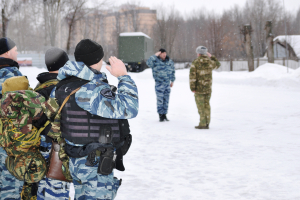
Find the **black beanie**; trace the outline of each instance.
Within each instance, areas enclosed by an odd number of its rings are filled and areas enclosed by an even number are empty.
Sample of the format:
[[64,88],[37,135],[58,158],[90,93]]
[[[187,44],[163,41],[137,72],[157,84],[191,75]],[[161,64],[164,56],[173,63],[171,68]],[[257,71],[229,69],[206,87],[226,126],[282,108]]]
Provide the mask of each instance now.
[[54,47],[49,49],[48,49],[45,54],[45,63],[47,67],[48,71],[56,71],[58,70],[65,65],[65,64],[69,59],[67,53],[63,50],[59,48]]
[[162,53],[166,52],[166,50],[162,48],[158,51],[160,51]]
[[16,46],[16,45],[11,39],[7,37],[4,37],[0,39],[0,55],[1,55],[7,52]]
[[82,39],[77,45],[75,49],[74,56],[75,54],[75,60],[79,62],[83,62],[85,65],[90,66],[99,62],[104,56],[103,47],[96,42],[89,39]]

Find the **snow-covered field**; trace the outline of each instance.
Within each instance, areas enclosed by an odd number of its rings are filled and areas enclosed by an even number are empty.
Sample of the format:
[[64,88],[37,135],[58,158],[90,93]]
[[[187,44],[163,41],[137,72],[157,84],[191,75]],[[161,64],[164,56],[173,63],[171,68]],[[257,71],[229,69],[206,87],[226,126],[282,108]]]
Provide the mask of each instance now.
[[[158,122],[158,115],[156,111],[156,98],[154,88],[154,82],[150,68],[143,72],[130,74],[136,82],[139,90],[140,108],[137,118],[130,120],[131,130],[133,137],[132,147],[124,159],[126,172],[115,172],[115,176],[123,179],[123,183],[118,192],[117,200],[184,200],[189,199],[194,200],[293,200],[300,199],[300,77],[300,69],[286,72],[286,68],[278,65],[265,64],[261,66],[254,72],[213,72],[213,91],[211,101],[212,112],[210,130],[199,130],[193,128],[198,124],[199,118],[193,94],[189,89],[189,70],[177,70],[175,83],[171,91],[170,103],[168,116],[169,122]],[[36,75],[44,70],[33,68],[21,68],[22,73],[28,76],[33,88],[37,82],[35,79]],[[117,78],[108,76],[110,83],[117,84]]]

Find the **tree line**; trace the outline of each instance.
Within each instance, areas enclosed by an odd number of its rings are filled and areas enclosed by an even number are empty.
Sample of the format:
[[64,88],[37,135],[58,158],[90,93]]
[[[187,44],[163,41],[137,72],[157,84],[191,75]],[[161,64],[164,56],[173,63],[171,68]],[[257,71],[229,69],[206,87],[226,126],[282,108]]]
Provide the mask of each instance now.
[[[18,49],[22,52],[44,52],[48,47],[55,46],[65,49],[68,53],[72,54],[78,41],[84,38],[90,38],[97,41],[108,51],[107,54],[117,55],[118,49],[118,35],[123,31],[142,31],[154,39],[155,50],[161,48],[165,48],[168,52],[171,58],[177,61],[189,61],[195,59],[195,50],[197,46],[202,45],[207,47],[212,54],[225,59],[246,58],[245,41],[244,37],[242,33],[242,29],[245,24],[251,24],[252,28],[252,44],[254,57],[260,57],[264,55],[266,51],[266,40],[265,25],[267,21],[272,21],[274,37],[285,34],[284,22],[287,21],[287,35],[300,35],[300,7],[296,13],[291,13],[284,10],[281,1],[275,0],[247,0],[244,6],[240,7],[236,5],[219,13],[207,10],[205,8],[197,9],[186,15],[182,14],[172,6],[160,6],[156,8],[156,18],[157,22],[152,28],[152,30],[146,30],[138,25],[140,20],[136,11],[137,8],[143,6],[142,3],[132,1],[122,6],[128,10],[126,19],[130,19],[130,23],[126,21],[131,28],[124,30],[120,29],[119,13],[111,0],[0,0],[1,10],[1,35],[13,38],[18,45]],[[111,34],[109,39],[112,43],[107,41],[108,39],[102,36],[106,28],[102,26],[104,13],[113,13],[116,17],[114,34]]]

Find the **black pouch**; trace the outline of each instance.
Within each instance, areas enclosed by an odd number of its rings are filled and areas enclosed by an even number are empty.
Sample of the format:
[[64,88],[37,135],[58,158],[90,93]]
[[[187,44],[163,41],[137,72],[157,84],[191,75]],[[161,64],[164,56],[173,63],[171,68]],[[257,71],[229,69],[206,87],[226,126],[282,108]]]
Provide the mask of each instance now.
[[116,154],[112,148],[108,148],[105,152],[101,154],[97,172],[100,174],[104,175],[108,175],[112,173],[113,169],[115,166]]
[[122,154],[125,155],[128,151],[131,145],[132,141],[132,136],[133,135],[129,134],[124,138],[124,143],[121,147]]
[[100,132],[100,136],[98,140],[99,143],[104,143],[102,144],[111,143],[112,141],[112,136],[113,138],[112,129],[110,125],[104,125],[102,126],[101,127]]

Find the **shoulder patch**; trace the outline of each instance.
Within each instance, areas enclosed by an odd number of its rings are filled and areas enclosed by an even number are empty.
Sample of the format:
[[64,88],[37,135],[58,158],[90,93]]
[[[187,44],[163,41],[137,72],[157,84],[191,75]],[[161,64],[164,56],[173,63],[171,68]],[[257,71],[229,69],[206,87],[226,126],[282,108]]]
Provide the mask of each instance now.
[[101,95],[109,99],[110,99],[114,100],[115,98],[115,93],[113,93],[109,88],[105,88],[101,90],[100,93]]

